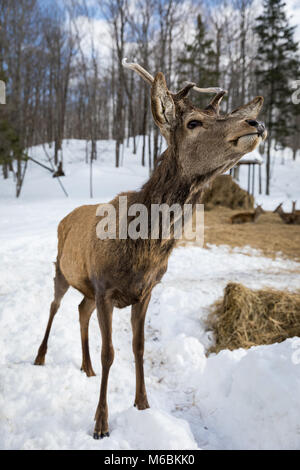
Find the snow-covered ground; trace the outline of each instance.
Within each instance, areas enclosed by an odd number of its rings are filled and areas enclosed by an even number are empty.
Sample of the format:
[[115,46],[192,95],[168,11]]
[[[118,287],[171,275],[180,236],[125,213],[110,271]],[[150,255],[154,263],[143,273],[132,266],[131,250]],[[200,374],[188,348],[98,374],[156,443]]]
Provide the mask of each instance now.
[[[34,367],[33,361],[44,332],[53,291],[53,262],[56,256],[56,229],[58,221],[73,208],[89,201],[89,169],[83,164],[86,143],[78,141],[63,143],[67,177],[61,179],[71,197],[66,199],[57,182],[47,172],[30,161],[21,198],[15,201],[12,181],[0,181],[0,420],[0,449],[271,449],[300,449],[300,339],[292,338],[280,344],[256,347],[249,350],[225,351],[206,357],[205,352],[214,339],[206,329],[205,322],[210,305],[221,296],[225,285],[232,280],[253,288],[267,286],[291,290],[299,288],[299,264],[291,261],[263,258],[258,251],[243,249],[230,250],[224,246],[205,249],[193,247],[175,249],[170,259],[168,271],[160,284],[154,289],[147,315],[145,357],[146,383],[151,410],[137,411],[133,406],[135,381],[133,355],[131,349],[130,308],[114,311],[113,338],[116,353],[109,380],[110,437],[99,441],[92,440],[93,418],[98,399],[100,380],[100,355],[101,341],[96,315],[92,317],[90,325],[90,350],[96,377],[88,378],[80,371],[81,351],[77,306],[82,296],[73,289],[68,290],[53,324],[45,367]],[[96,201],[108,200],[120,191],[139,187],[147,177],[148,171],[137,164],[129,149],[125,149],[123,166],[118,169],[113,168],[113,142],[99,142],[99,159],[94,166],[94,193]],[[282,166],[280,157],[274,164],[274,197],[263,198],[271,208],[284,199],[287,204],[298,196],[300,164],[289,159]],[[42,149],[37,147],[31,155],[42,160]],[[247,179],[241,174],[242,185]]]

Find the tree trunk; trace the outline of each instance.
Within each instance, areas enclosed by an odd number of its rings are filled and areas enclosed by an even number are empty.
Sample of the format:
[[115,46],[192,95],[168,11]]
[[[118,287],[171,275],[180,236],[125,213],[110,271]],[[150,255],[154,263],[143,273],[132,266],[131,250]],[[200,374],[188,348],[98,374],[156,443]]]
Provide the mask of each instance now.
[[297,149],[294,148],[293,151],[293,159],[295,162],[296,159]]
[[117,138],[116,142],[115,151],[115,166],[118,167],[119,167],[120,159],[120,142]]
[[266,172],[266,195],[270,195],[270,166],[271,154],[270,156],[271,148],[271,139],[269,136],[268,140],[267,151]]

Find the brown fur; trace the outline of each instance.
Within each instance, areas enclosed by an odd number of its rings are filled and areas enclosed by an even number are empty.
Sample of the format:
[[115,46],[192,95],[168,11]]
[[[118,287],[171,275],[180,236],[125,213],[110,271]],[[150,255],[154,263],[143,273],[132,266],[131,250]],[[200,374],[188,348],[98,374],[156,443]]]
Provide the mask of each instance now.
[[299,213],[293,209],[293,212],[289,213],[284,212],[282,208],[282,203],[280,203],[273,212],[276,213],[278,213],[283,222],[287,224],[300,224],[300,213]]
[[297,210],[296,207],[297,201],[292,201],[292,213],[296,215],[298,217],[295,219],[299,219],[300,217],[300,210]]
[[255,209],[254,212],[244,212],[233,215],[230,220],[232,224],[237,224],[250,222],[251,223],[255,223],[261,214],[265,213],[265,212],[259,204]]
[[[55,284],[55,295],[45,336],[38,353],[35,364],[44,364],[47,342],[53,318],[57,310],[62,297],[70,285],[78,290],[85,296],[79,308],[83,356],[82,369],[89,375],[94,375],[90,359],[88,345],[88,326],[90,316],[96,305],[102,340],[102,374],[100,396],[95,418],[96,422],[94,437],[99,438],[108,435],[107,385],[109,370],[114,358],[114,352],[111,335],[113,307],[123,308],[132,304],[133,351],[135,356],[136,372],[136,391],[135,404],[140,410],[149,407],[145,388],[143,366],[144,336],[144,320],[152,289],[161,279],[167,268],[168,257],[175,246],[175,239],[125,239],[110,239],[100,240],[97,236],[95,228],[100,219],[96,215],[96,205],[78,207],[61,221],[58,228],[58,251]],[[231,167],[246,153],[254,149],[265,135],[259,136],[245,119],[255,119],[262,105],[263,99],[258,97],[248,104],[226,116],[220,116],[218,110],[220,96],[214,99],[206,110],[197,109],[185,98],[192,85],[187,86],[177,94],[173,94],[167,89],[163,74],[157,73],[151,89],[151,98],[153,118],[168,142],[168,148],[161,157],[160,162],[150,178],[139,191],[124,193],[128,198],[128,207],[134,203],[141,203],[150,208],[151,204],[195,203],[199,202],[203,189],[208,182]],[[192,120],[200,120],[204,124],[194,129],[188,129],[187,124]],[[118,196],[112,202],[118,215]]]

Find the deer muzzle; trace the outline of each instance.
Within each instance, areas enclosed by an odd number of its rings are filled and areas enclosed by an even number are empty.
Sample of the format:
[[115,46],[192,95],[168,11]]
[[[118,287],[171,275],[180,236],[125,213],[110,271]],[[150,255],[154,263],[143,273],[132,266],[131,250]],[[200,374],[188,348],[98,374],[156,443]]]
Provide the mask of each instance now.
[[260,137],[264,137],[263,136],[266,131],[266,128],[264,123],[262,121],[252,120],[247,120],[246,122],[250,125],[254,127],[256,129],[257,133]]

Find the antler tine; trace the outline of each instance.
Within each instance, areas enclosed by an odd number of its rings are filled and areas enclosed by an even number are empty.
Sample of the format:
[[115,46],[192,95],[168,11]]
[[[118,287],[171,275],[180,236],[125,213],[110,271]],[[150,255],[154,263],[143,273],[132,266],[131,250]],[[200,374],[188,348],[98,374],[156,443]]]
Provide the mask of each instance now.
[[223,92],[227,93],[226,90],[223,89],[219,87],[212,87],[204,88],[194,87],[193,89],[198,92],[207,93],[218,93]]
[[[225,91],[223,92],[227,93],[226,90],[223,89],[219,87],[212,87],[204,88],[200,88],[196,86],[193,86],[193,90],[202,93],[219,93]],[[184,83],[187,85],[193,83],[191,82],[185,81]]]
[[123,58],[122,61],[123,68],[124,67],[130,69],[134,71],[140,75],[143,79],[151,85],[154,81],[154,77],[142,67],[139,64],[135,63],[129,63],[127,62],[127,58]]

